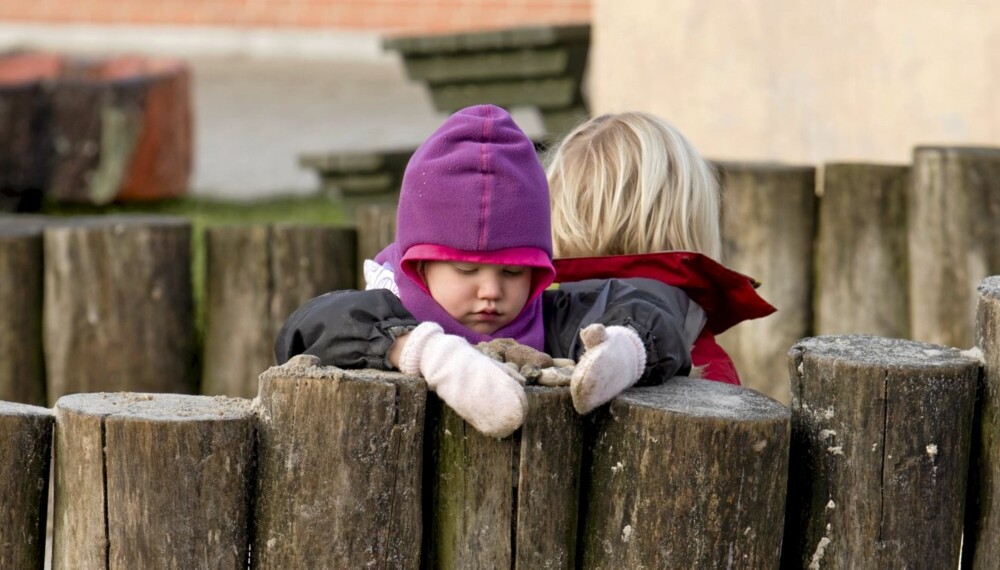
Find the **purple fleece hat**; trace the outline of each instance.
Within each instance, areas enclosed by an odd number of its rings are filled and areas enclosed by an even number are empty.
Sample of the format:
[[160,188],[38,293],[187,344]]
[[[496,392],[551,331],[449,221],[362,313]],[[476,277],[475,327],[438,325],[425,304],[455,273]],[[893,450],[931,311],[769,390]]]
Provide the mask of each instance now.
[[[416,150],[405,169],[398,208],[396,241],[375,260],[388,261],[396,268],[395,277],[403,304],[418,320],[438,322],[448,333],[462,335],[472,343],[497,338],[515,338],[521,343],[541,349],[544,343],[540,294],[553,280],[550,210],[547,180],[532,143],[506,111],[490,104],[464,108],[455,113]],[[533,289],[529,302],[515,320],[490,336],[469,330],[453,319],[429,294],[417,268],[420,260],[465,260],[470,262],[528,266],[533,268]]]

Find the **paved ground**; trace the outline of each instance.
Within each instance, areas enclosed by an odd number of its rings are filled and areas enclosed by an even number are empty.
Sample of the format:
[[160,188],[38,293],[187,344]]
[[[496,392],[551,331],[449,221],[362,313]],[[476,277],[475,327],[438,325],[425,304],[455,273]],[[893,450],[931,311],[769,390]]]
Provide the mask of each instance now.
[[[350,59],[325,60],[230,57],[198,57],[189,59],[193,70],[196,144],[195,170],[192,185],[194,195],[246,199],[284,193],[309,193],[319,188],[315,174],[298,166],[297,155],[304,152],[359,150],[416,147],[447,115],[434,110],[425,87],[406,78],[402,63],[395,57]],[[513,114],[528,134],[540,133],[542,128],[536,112],[528,110]]]
[[314,190],[319,185],[315,175],[297,165],[297,155],[304,152],[361,150],[375,148],[416,146],[446,116],[435,111],[423,86],[408,81],[400,62],[393,58],[346,60],[307,60],[235,57],[189,58],[194,77],[193,94],[195,113],[195,167],[192,185],[194,194],[231,198],[251,198],[280,193],[302,193]]

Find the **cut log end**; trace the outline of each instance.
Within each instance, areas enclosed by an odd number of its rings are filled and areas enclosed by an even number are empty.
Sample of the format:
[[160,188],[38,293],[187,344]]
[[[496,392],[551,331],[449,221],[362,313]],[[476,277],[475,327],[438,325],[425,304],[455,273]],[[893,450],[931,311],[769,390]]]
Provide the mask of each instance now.
[[789,354],[794,359],[805,353],[821,359],[830,359],[848,361],[864,367],[880,366],[885,367],[920,369],[932,373],[936,367],[951,369],[958,367],[978,365],[978,361],[959,349],[915,341],[866,335],[845,335],[841,336],[824,336],[807,338],[800,341],[791,348]]
[[219,396],[202,396],[121,392],[113,393],[96,393],[76,394],[64,396],[58,400],[56,407],[81,414],[100,416],[126,416],[130,418],[152,421],[162,420],[171,422],[241,420],[253,415],[252,400]]

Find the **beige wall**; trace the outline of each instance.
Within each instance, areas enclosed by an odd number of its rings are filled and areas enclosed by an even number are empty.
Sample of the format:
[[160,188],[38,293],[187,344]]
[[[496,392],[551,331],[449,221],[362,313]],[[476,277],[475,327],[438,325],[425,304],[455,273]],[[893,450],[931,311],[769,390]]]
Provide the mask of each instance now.
[[636,109],[654,112],[675,124],[709,157],[723,159],[756,159],[816,163],[835,160],[909,162],[913,146],[926,143],[1000,144],[1000,4],[992,1],[890,0],[833,0],[825,3],[792,0],[745,0],[718,2],[703,0],[594,0],[590,103],[596,113]]

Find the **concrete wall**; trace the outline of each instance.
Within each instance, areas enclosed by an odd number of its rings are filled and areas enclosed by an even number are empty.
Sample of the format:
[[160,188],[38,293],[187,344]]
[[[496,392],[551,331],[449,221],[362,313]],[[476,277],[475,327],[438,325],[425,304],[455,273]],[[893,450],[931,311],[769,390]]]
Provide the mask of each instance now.
[[723,159],[757,159],[815,163],[833,160],[909,161],[913,145],[924,143],[1000,144],[1000,4],[991,1],[889,0],[837,0],[830,2],[802,2],[791,0],[748,0],[709,3],[704,0],[594,0],[590,103],[596,113],[640,108],[661,115],[682,129],[707,156]]

